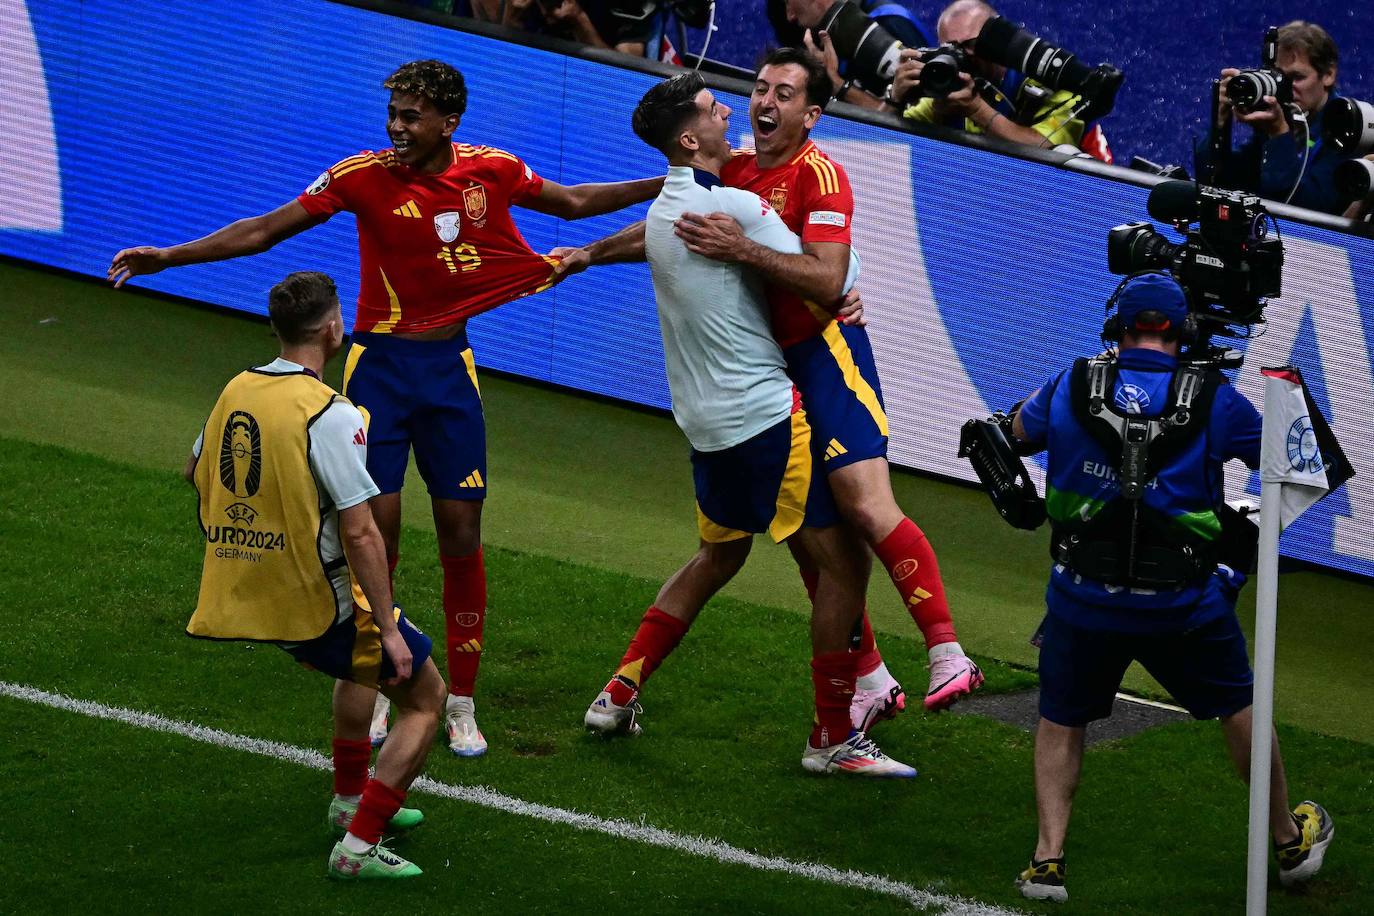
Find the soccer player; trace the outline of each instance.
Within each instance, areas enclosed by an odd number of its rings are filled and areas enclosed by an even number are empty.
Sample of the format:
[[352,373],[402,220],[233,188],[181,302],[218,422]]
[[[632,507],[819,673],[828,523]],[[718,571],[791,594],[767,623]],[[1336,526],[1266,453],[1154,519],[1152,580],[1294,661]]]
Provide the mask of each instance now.
[[814,472],[817,457],[806,413],[795,400],[779,346],[771,334],[760,282],[739,265],[716,262],[691,253],[673,229],[680,215],[691,208],[721,210],[736,218],[749,238],[767,247],[800,252],[799,242],[767,204],[752,193],[724,187],[718,175],[731,156],[726,134],[730,110],[712,97],[699,74],[687,73],[660,83],[643,96],[632,118],[636,135],[666,155],[670,167],[663,190],[648,212],[646,249],[654,284],[675,419],[691,443],[701,545],[695,556],[665,583],[641,623],[617,671],[584,715],[587,727],[602,734],[638,733],[636,697],[646,680],[680,641],[707,600],[738,572],[749,553],[753,534],[767,532],[816,574],[812,627],[815,721],[801,762],[808,771],[913,778],[916,770],[887,757],[849,721],[857,658],[848,648],[849,633],[862,612],[867,559],[861,546],[840,522],[823,476]]
[[[902,512],[893,495],[886,456],[888,427],[872,348],[862,327],[836,321],[832,312],[839,304],[851,242],[853,197],[846,173],[808,138],[828,98],[828,81],[823,68],[802,51],[785,48],[769,53],[757,73],[749,107],[757,149],[737,153],[720,174],[726,185],[751,190],[770,204],[802,242],[801,254],[778,252],[749,239],[728,213],[684,214],[677,231],[694,253],[747,267],[771,283],[772,326],[819,441],[825,446],[825,470],[841,513],[872,548],[922,632],[928,647],[930,682],[925,701],[927,709],[944,709],[982,684],[983,675],[958,643],[934,552],[921,529]],[[865,613],[862,622],[860,674],[853,710],[854,726],[863,730],[905,707],[904,693],[883,663]],[[638,223],[579,251],[565,261],[569,272],[599,263],[642,259],[644,226]],[[814,574],[802,569],[809,593],[813,590]]]
[[662,179],[566,186],[542,179],[512,153],[452,141],[466,107],[467,91],[460,71],[430,59],[404,64],[382,84],[390,93],[387,127],[393,148],[350,156],[323,173],[303,194],[268,214],[238,221],[198,240],[165,248],[139,247],[119,251],[108,270],[114,284],[167,268],[258,253],[345,210],[357,215],[362,286],[351,346],[345,362],[343,389],[368,421],[368,470],[381,492],[371,503],[393,571],[399,552],[400,494],[411,447],[430,494],[443,574],[443,602],[450,689],[445,718],[450,749],[458,756],[481,756],[488,746],[476,723],[473,692],[482,652],[487,589],[480,535],[481,510],[487,490],[485,427],[473,353],[467,342],[466,317],[550,286],[562,276],[557,260],[532,252],[513,222],[509,208],[519,206],[572,219],[605,213],[653,198]]
[[[320,380],[325,364],[343,348],[344,324],[333,280],[320,273],[297,271],[271,289],[268,314],[282,347],[278,359],[239,374],[224,388],[192,450],[183,474],[199,491],[199,521],[206,539],[198,605],[186,631],[194,637],[275,642],[304,665],[334,677],[334,795],[327,821],[340,838],[327,863],[330,877],[395,879],[420,875],[420,869],[381,845],[382,832],[407,832],[424,820],[420,811],[401,807],[407,790],[424,765],[443,703],[444,684],[430,656],[431,642],[393,604],[383,541],[367,502],[378,491],[366,470],[364,421],[360,411]],[[378,686],[399,707],[398,719],[369,779],[368,724]]]

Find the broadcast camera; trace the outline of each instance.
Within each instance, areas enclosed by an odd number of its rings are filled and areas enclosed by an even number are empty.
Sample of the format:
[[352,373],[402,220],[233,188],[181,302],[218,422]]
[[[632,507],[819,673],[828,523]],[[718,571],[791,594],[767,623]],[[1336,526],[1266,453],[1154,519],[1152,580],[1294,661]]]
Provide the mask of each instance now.
[[1265,299],[1281,296],[1283,245],[1276,232],[1271,238],[1270,229],[1276,227],[1257,196],[1245,192],[1224,190],[1182,181],[1166,181],[1152,188],[1146,208],[1151,216],[1170,223],[1186,237],[1180,242],[1172,242],[1147,222],[1129,223],[1109,230],[1107,248],[1109,270],[1119,276],[1152,269],[1169,271],[1185,290],[1203,335],[1242,336],[1246,327],[1263,322]]

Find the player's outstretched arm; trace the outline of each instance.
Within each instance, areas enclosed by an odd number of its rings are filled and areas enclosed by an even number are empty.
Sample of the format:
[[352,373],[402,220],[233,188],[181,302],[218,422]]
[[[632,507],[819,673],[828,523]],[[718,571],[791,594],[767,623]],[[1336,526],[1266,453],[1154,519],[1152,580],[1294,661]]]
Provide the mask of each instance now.
[[803,244],[801,253],[787,253],[750,238],[737,220],[728,213],[718,212],[705,215],[684,213],[675,224],[675,231],[691,252],[716,260],[741,264],[760,274],[767,282],[784,287],[833,311],[840,306],[849,264],[850,246],[837,242],[812,242]]
[[394,606],[390,584],[384,543],[372,515],[369,502],[365,501],[339,511],[339,521],[341,540],[350,569],[373,610],[373,619],[380,630],[383,647],[396,669],[396,677],[386,683],[396,684],[409,679],[412,669],[411,653],[399,631],[392,610]]
[[580,248],[562,247],[553,249],[548,255],[559,259],[556,275],[557,283],[596,264],[643,262],[646,258],[644,241],[645,223],[641,221],[630,225],[612,235]]
[[114,255],[106,276],[117,288],[133,276],[153,274],[170,267],[224,260],[265,251],[282,241],[324,220],[319,217],[311,216],[296,199],[266,214],[239,220],[197,240],[164,248],[145,246],[124,249]]
[[570,220],[605,214],[652,199],[660,193],[664,181],[662,176],[623,182],[566,186],[545,180],[537,197],[519,205]]

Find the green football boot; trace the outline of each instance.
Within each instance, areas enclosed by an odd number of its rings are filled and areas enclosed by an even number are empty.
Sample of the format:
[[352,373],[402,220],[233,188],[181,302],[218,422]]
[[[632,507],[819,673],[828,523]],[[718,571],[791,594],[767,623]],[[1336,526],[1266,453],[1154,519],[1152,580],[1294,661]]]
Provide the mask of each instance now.
[[342,841],[336,843],[330,855],[328,866],[329,878],[342,880],[399,879],[420,876],[423,872],[418,866],[393,852],[379,843],[366,853],[356,854],[348,850]]
[[[347,831],[358,808],[358,803],[345,801],[335,797],[330,803],[327,820],[329,828],[337,838],[342,838]],[[418,809],[402,807],[387,823],[385,833],[390,836],[403,836],[412,831],[424,821],[424,814]]]

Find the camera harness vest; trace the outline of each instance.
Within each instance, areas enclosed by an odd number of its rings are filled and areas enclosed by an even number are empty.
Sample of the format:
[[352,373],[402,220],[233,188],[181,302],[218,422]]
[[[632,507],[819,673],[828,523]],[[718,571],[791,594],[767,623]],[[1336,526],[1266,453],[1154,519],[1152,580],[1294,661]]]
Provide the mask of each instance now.
[[1216,544],[1176,524],[1164,513],[1143,503],[1145,484],[1178,457],[1207,426],[1215,393],[1223,378],[1218,371],[1185,364],[1173,371],[1169,403],[1157,418],[1124,413],[1115,408],[1112,397],[1118,372],[1115,356],[1076,360],[1070,375],[1070,400],[1073,413],[1081,428],[1101,446],[1117,469],[1121,493],[1087,520],[1054,520],[1051,553],[1055,560],[1082,576],[1111,585],[1152,589],[1177,588],[1207,577],[1216,564]]

